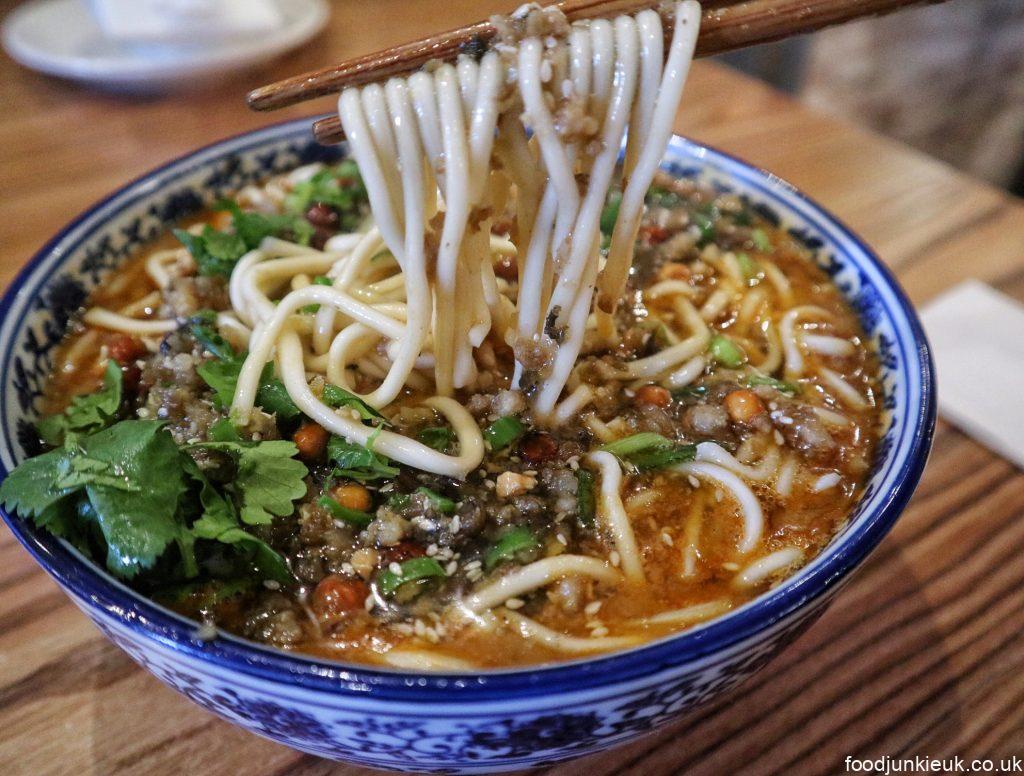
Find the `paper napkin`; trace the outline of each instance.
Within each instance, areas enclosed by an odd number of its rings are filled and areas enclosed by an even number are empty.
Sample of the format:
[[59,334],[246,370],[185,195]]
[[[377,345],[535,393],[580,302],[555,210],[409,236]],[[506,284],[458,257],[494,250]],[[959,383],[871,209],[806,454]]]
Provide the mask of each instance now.
[[1024,305],[972,278],[946,292],[926,306],[921,315],[933,352],[937,371],[939,412],[949,421],[991,449],[1024,468]]

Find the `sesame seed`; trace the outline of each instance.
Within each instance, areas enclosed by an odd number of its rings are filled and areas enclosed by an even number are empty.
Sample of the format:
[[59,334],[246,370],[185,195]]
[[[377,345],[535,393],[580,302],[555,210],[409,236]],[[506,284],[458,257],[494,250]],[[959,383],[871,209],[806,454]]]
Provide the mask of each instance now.
[[471,570],[480,568],[482,564],[480,560],[474,560],[466,563],[464,567],[465,571],[471,571]]
[[700,484],[699,480],[693,475],[688,475],[688,481],[692,488],[699,488]]
[[450,528],[452,533],[458,533],[461,527],[461,523],[460,516],[456,514],[451,520]]
[[374,596],[371,594],[365,598],[364,603],[364,607],[367,612],[371,611],[374,607],[375,602],[374,600]]
[[614,550],[610,554],[610,560],[612,565],[616,568],[620,566],[621,560],[620,554]]
[[390,572],[394,574],[399,575],[403,572],[400,564],[394,561],[389,564],[388,568]]
[[776,443],[780,446],[784,444],[785,440],[783,436],[779,430],[775,428],[774,433],[774,439]]
[[602,601],[593,601],[586,606],[584,610],[585,614],[592,616],[596,614],[600,609],[602,605]]
[[454,574],[458,567],[457,561],[453,560],[446,566],[445,572],[449,576]]
[[722,564],[722,568],[728,571],[738,571],[740,567],[737,563],[731,562],[726,562]]
[[432,557],[436,555],[438,551],[438,548],[436,544],[432,543],[426,549],[426,555]]
[[279,590],[281,586],[279,582],[275,580],[268,580],[263,580],[264,587],[271,590]]
[[557,541],[564,546],[567,546],[568,543],[566,538],[563,534],[559,533],[555,535]]
[[724,492],[720,489],[715,489],[715,498],[716,502],[722,502],[724,498]]
[[505,607],[513,610],[518,609],[524,606],[525,602],[520,599],[516,598],[509,598],[504,602]]
[[417,618],[414,623],[414,631],[416,635],[421,637],[425,635],[426,629],[425,623],[421,619]]
[[600,638],[608,635],[609,632],[607,628],[602,626],[595,629],[591,631],[591,637],[596,638]]
[[673,546],[673,540],[670,534],[666,531],[662,531],[660,537],[662,542],[668,546]]

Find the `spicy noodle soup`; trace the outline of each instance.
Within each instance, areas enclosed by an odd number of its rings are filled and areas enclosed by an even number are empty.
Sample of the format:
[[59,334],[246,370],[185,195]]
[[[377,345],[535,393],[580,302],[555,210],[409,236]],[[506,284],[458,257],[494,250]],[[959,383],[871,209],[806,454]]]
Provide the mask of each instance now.
[[[309,165],[251,187],[169,234],[119,270],[97,291],[59,349],[38,432],[43,453],[19,466],[0,487],[7,507],[78,546],[142,593],[197,619],[211,638],[218,627],[281,649],[400,668],[454,670],[536,664],[623,649],[719,617],[762,593],[814,558],[846,521],[869,473],[880,426],[876,360],[856,317],[804,245],[742,198],[657,172],[696,35],[697,4],[676,5],[672,43],[662,70],[662,20],[655,11],[568,29],[550,9],[514,17],[496,51],[424,74],[343,93],[339,109],[355,159],[333,166]],[[617,151],[627,124],[632,127],[621,164]]]
[[[571,420],[553,429],[533,424],[522,391],[509,390],[512,354],[504,343],[487,341],[493,364],[479,389],[455,394],[490,441],[482,464],[461,481],[396,465],[380,456],[353,455],[297,414],[261,412],[243,435],[250,440],[294,439],[307,472],[300,480],[306,491],[286,514],[246,529],[277,554],[294,579],[259,578],[266,572],[188,581],[170,567],[139,574],[139,589],[191,616],[268,644],[324,656],[395,665],[430,663],[439,667],[500,666],[546,662],[627,647],[719,616],[755,597],[814,557],[842,525],[868,472],[879,427],[874,358],[854,314],[803,246],[756,216],[745,202],[687,181],[662,177],[649,192],[626,306],[616,316],[618,346],[584,348],[569,395]],[[229,454],[201,447],[229,414],[210,382],[212,367],[222,364],[205,323],[230,307],[225,278],[199,275],[186,249],[165,240],[128,265],[90,302],[135,318],[179,321],[171,332],[132,337],[80,322],[59,351],[46,411],[63,411],[71,394],[95,392],[111,359],[120,366],[124,391],[117,416],[163,419],[176,443],[198,457],[204,470],[229,481],[237,464]],[[442,416],[417,404],[418,391],[413,389],[383,412],[390,427],[445,451],[458,444]],[[521,593],[508,580],[540,560],[553,564],[565,559],[595,558],[594,569],[566,568],[551,585]],[[641,367],[706,328],[706,346],[665,376],[646,377]],[[635,547],[623,554],[613,522],[602,516],[601,489],[618,488]],[[295,190],[296,182],[324,172],[307,167],[238,195],[245,206]],[[494,267],[507,293],[515,290],[515,264],[496,252]],[[760,509],[764,529],[752,539],[743,510]],[[381,256],[372,277],[388,278],[390,257]],[[152,278],[154,264],[168,273],[163,289]],[[356,390],[366,391],[374,380],[356,373]],[[200,221],[227,227],[222,213]]]

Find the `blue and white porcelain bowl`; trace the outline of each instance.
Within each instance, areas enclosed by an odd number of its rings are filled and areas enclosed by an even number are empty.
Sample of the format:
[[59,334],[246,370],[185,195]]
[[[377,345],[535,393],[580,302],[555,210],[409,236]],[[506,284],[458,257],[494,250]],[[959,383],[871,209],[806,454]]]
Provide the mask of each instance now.
[[[927,457],[935,418],[933,369],[921,326],[902,290],[871,250],[835,219],[786,182],[725,154],[676,136],[666,155],[663,168],[677,175],[696,177],[747,198],[757,210],[806,244],[855,308],[880,355],[887,427],[866,493],[846,526],[820,556],[788,580],[736,611],[695,629],[624,652],[546,667],[448,675],[422,674],[306,658],[265,647],[225,633],[210,642],[198,638],[195,624],[138,595],[67,545],[12,515],[2,515],[16,536],[84,612],[114,642],[157,677],[206,708],[254,732],[312,754],[384,768],[436,771],[494,771],[551,763],[618,745],[651,731],[734,686],[761,667],[811,623],[898,518],[918,482]],[[271,127],[221,142],[170,163],[128,185],[75,220],[36,255],[0,301],[0,464],[4,474],[33,451],[36,404],[51,366],[51,355],[71,316],[109,272],[174,221],[244,185],[304,163],[336,159],[341,151],[314,145],[304,120]]]

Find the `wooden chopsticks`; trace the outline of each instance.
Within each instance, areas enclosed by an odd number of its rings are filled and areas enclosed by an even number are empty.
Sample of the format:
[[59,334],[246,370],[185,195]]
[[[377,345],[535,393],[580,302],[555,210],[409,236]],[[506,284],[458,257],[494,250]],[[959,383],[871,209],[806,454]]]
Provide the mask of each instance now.
[[[936,3],[944,0],[705,0],[695,56],[707,56],[812,31],[865,16],[880,15],[922,2]],[[352,59],[331,67],[282,80],[250,91],[247,100],[250,107],[260,111],[269,111],[341,91],[349,86],[357,86],[413,72],[431,60],[452,61],[468,47],[488,43],[497,32],[488,21],[474,24]],[[635,13],[658,4],[649,0],[565,0],[557,4],[571,21],[613,17],[620,14]],[[339,142],[345,138],[338,118],[333,116],[314,122],[314,135],[324,145]],[[671,34],[671,27],[666,24],[666,34]]]

